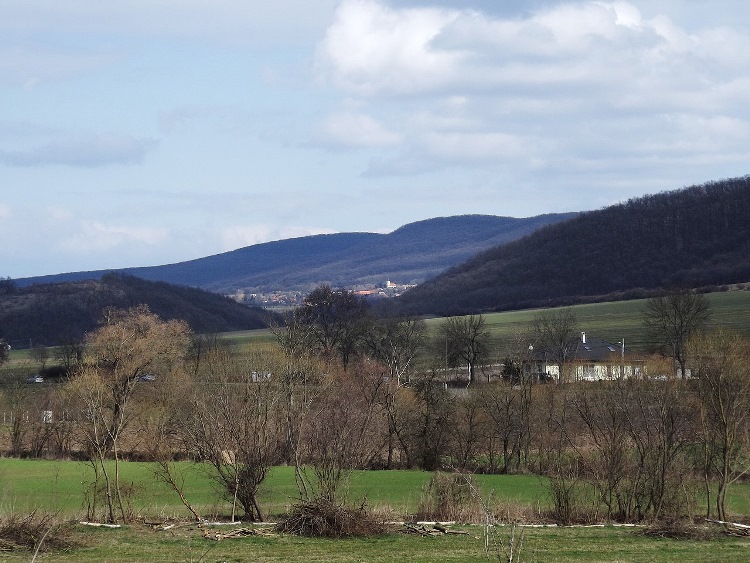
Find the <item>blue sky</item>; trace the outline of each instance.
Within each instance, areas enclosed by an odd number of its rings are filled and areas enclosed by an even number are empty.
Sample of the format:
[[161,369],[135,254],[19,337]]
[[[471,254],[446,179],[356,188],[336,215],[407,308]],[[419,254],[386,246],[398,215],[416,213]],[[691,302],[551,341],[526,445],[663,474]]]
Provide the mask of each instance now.
[[0,0],[0,276],[21,277],[72,271],[166,264],[210,255],[257,243],[317,233],[356,231],[387,232],[410,222],[438,216],[477,213],[522,217],[546,213],[596,209],[637,196],[750,173],[750,3],[732,0],[529,1],[511,0],[277,0],[273,2],[222,0],[70,0]]

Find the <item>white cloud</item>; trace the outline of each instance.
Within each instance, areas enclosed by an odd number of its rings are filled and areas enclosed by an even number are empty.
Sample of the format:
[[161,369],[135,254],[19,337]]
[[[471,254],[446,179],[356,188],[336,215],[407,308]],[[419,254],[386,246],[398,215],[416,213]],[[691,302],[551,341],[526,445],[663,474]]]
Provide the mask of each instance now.
[[376,147],[396,145],[402,141],[402,136],[390,130],[384,125],[371,116],[360,113],[344,112],[331,115],[325,120],[320,129],[320,140],[324,143],[347,147]]
[[106,224],[98,221],[88,220],[81,222],[78,232],[63,239],[59,242],[59,246],[66,251],[75,254],[100,253],[106,251],[110,252],[120,247],[143,246],[155,246],[165,241],[170,233],[167,228],[142,227]]
[[514,159],[530,157],[533,153],[533,147],[527,140],[517,136],[496,132],[474,132],[468,133],[455,132],[451,133],[429,133],[423,139],[426,147],[430,153],[439,157],[450,158],[461,160],[491,160]]
[[96,167],[117,164],[137,164],[143,161],[147,153],[153,150],[159,142],[153,139],[137,139],[129,136],[111,135],[95,135],[49,142],[43,145],[26,149],[0,150],[0,165],[26,167],[57,165],[83,167]]
[[10,218],[11,216],[11,211],[10,207],[4,204],[0,203],[0,220],[6,220]]
[[321,73],[349,99],[362,99],[379,115],[389,112],[389,134],[401,139],[398,154],[381,155],[369,165],[368,175],[419,173],[447,166],[515,162],[518,168],[594,158],[599,153],[634,168],[634,158],[648,148],[656,158],[684,150],[685,159],[700,151],[711,154],[737,153],[736,146],[748,142],[750,90],[750,35],[744,28],[702,27],[694,22],[689,31],[662,14],[644,15],[635,2],[615,1],[558,2],[523,17],[505,18],[486,11],[445,8],[395,8],[377,0],[344,0],[318,49]]
[[457,12],[432,9],[413,9],[395,10],[372,0],[345,0],[340,6],[319,50],[319,59],[322,71],[329,73],[334,82],[351,91],[370,95],[385,91],[400,93],[430,90],[444,82],[451,69],[461,58],[460,53],[444,51],[434,48],[431,43],[445,27],[458,16]]

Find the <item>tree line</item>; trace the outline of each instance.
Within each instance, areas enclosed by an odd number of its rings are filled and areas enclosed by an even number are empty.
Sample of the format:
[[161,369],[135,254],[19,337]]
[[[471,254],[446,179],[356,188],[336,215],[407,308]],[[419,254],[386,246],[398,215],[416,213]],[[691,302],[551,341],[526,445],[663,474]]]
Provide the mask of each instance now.
[[[630,522],[690,517],[702,505],[708,517],[727,519],[727,489],[750,469],[749,415],[750,411],[750,344],[734,333],[704,330],[709,311],[702,295],[686,292],[653,298],[643,321],[662,337],[665,353],[648,359],[645,373],[657,376],[598,382],[543,384],[530,368],[528,341],[562,350],[555,358],[563,375],[571,359],[565,349],[577,333],[575,317],[566,309],[542,313],[506,355],[495,377],[484,377],[492,346],[483,316],[447,318],[431,335],[423,320],[375,315],[356,294],[322,286],[310,293],[302,306],[289,314],[287,322],[274,328],[276,342],[238,350],[215,336],[195,336],[183,321],[163,320],[144,306],[106,310],[99,328],[90,334],[79,354],[71,355],[69,376],[59,385],[39,388],[16,381],[3,385],[5,404],[18,414],[9,424],[7,450],[10,455],[77,457],[89,461],[95,478],[86,492],[87,512],[113,522],[129,520],[127,490],[119,481],[117,465],[121,459],[145,459],[159,464],[158,477],[173,488],[196,518],[201,518],[183,487],[174,460],[187,459],[209,466],[226,499],[249,520],[264,520],[257,493],[272,466],[294,466],[300,498],[340,502],[349,471],[359,468],[455,469],[463,472],[534,473],[547,477],[556,519],[562,523],[600,519]],[[458,390],[445,385],[451,366],[462,369],[466,383]]]

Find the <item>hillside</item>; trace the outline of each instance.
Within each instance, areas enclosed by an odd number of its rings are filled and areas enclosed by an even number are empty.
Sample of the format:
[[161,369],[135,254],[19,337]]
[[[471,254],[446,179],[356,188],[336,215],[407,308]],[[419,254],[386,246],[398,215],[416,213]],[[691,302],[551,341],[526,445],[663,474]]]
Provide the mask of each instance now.
[[39,284],[24,288],[4,287],[0,295],[0,336],[16,347],[25,347],[30,344],[52,345],[81,339],[86,332],[96,328],[105,307],[127,308],[144,303],[164,320],[183,319],[195,333],[212,333],[268,327],[269,314],[262,310],[241,305],[227,298],[203,290],[144,280],[121,274],[105,274],[101,279],[53,284]]
[[750,175],[638,198],[600,210],[583,213],[568,221],[545,227],[523,238],[488,250],[409,291],[400,298],[400,306],[412,313],[452,314],[469,312],[508,310],[556,305],[600,299],[605,300],[642,296],[648,291],[663,288],[712,286],[750,281]]
[[[335,286],[350,287],[361,284],[382,283],[387,279],[403,283],[416,283],[424,281],[486,249],[521,237],[543,226],[570,218],[575,214],[553,214],[521,219],[482,215],[474,215],[429,219],[404,226],[388,234],[366,233],[346,233],[310,236],[259,244],[212,256],[169,265],[115,270],[145,279],[197,287],[227,294],[239,289],[255,291],[292,290],[306,291],[324,282]],[[18,286],[99,278],[108,271],[78,272],[16,280]]]

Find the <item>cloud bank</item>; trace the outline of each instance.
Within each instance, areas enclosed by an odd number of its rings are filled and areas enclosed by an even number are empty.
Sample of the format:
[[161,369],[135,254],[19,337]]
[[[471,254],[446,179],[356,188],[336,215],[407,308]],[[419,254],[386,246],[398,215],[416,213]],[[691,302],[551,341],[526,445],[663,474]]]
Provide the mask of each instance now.
[[[623,1],[580,2],[556,5],[521,18],[505,18],[474,10],[421,7],[396,7],[374,0],[344,0],[318,49],[319,74],[350,100],[355,98],[400,148],[400,152],[370,162],[370,174],[391,174],[488,161],[513,162],[517,169],[585,170],[600,167],[626,169],[658,162],[722,162],[729,155],[738,159],[738,146],[750,147],[747,104],[750,100],[750,36],[744,29],[704,28],[690,32],[663,15],[646,19],[634,4]],[[350,143],[356,145],[356,135],[368,127],[349,127]]]

